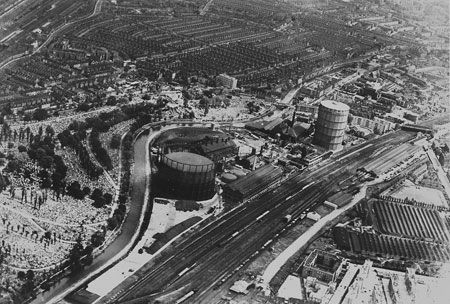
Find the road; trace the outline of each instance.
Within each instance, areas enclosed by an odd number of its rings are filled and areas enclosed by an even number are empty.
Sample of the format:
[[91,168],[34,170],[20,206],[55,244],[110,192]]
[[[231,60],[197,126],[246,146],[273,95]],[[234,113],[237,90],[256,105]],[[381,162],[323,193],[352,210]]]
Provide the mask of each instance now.
[[147,187],[147,175],[146,168],[147,160],[146,156],[147,144],[147,135],[142,135],[136,141],[134,147],[134,164],[132,178],[131,197],[130,210],[123,224],[121,234],[94,260],[93,264],[87,267],[77,276],[65,278],[51,288],[50,291],[42,293],[31,303],[36,304],[45,304],[56,303],[68,294],[87,282],[94,274],[99,272],[110,266],[113,261],[116,261],[119,256],[125,255],[124,248],[130,247],[133,239],[139,231],[140,219],[144,213],[145,201],[145,194]]
[[[357,177],[353,178],[356,169],[362,166],[381,149],[387,147],[393,148],[413,137],[412,133],[400,131],[376,139],[342,153],[335,159],[327,161],[323,165],[292,176],[278,187],[218,218],[212,223],[200,229],[191,236],[169,250],[156,266],[151,268],[136,280],[136,277],[126,281],[99,303],[131,303],[152,302],[158,300],[168,303],[174,302],[190,291],[196,292],[185,303],[209,303],[208,294],[246,264],[264,248],[294,223],[298,221],[303,213],[314,208],[339,190],[338,181],[346,180],[350,183],[362,183]],[[292,214],[292,220],[289,224],[281,220],[285,214]],[[335,172],[334,176],[329,176],[331,172]]]
[[75,23],[77,22],[84,21],[100,13],[102,5],[105,0],[96,0],[96,3],[93,12],[89,15],[70,22],[62,25],[53,31],[47,38],[39,47],[34,50],[32,54],[34,54],[40,51],[57,35],[63,30],[69,27]]

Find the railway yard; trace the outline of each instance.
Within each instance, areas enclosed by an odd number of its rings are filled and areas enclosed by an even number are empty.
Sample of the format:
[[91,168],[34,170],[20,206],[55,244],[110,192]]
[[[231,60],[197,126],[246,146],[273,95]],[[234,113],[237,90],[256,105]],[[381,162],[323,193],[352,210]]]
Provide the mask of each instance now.
[[[212,292],[247,263],[292,224],[301,220],[302,214],[318,207],[329,197],[339,191],[338,180],[346,180],[355,187],[346,191],[354,191],[368,175],[356,174],[356,170],[364,165],[368,156],[377,153],[381,147],[396,147],[414,138],[413,134],[401,131],[388,135],[350,151],[311,172],[291,176],[278,187],[231,211],[211,224],[202,228],[187,240],[169,249],[169,253],[158,259],[158,264],[146,271],[142,270],[142,277],[138,274],[126,281],[101,301],[108,304],[117,301],[125,303],[143,303],[160,299],[164,301],[175,301],[191,291],[195,292],[189,300],[200,304],[206,292]],[[282,219],[287,214],[292,214],[292,221],[286,224]],[[343,172],[338,169],[345,167],[352,171]],[[346,157],[349,153],[354,153],[352,158]],[[223,261],[222,256],[231,257]],[[334,170],[340,171],[330,176]]]

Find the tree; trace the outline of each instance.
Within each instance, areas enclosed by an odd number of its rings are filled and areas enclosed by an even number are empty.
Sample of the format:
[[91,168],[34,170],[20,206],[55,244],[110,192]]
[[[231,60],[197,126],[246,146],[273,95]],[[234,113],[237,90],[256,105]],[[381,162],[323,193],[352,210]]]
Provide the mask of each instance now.
[[41,108],[37,109],[33,112],[33,116],[32,116],[34,120],[36,120],[41,121],[46,119],[50,116],[49,115],[47,111],[47,110]]
[[92,118],[87,118],[86,121],[87,125],[93,129],[93,133],[94,135],[95,131],[101,132],[105,132],[109,130],[109,126],[106,121],[103,120],[99,117],[94,117]]
[[85,256],[84,261],[83,259],[83,264],[86,265],[91,265],[93,261],[93,257],[92,253],[90,254]]
[[104,193],[103,197],[104,201],[104,204],[107,205],[111,204],[111,203],[113,199],[113,198],[112,194],[108,193]]
[[27,150],[27,148],[25,146],[21,145],[18,146],[18,151],[22,153],[22,152],[26,152]]
[[113,230],[117,227],[118,223],[117,219],[114,215],[113,217],[107,219],[107,226],[109,230]]
[[121,138],[119,134],[114,134],[111,139],[110,144],[110,148],[114,149],[118,149],[120,146]]
[[12,110],[11,103],[6,104],[1,110],[2,116],[8,115],[11,115],[12,114]]
[[93,206],[97,208],[102,208],[105,204],[105,200],[103,196],[102,196],[98,198],[94,201]]
[[126,213],[126,205],[124,204],[119,204],[117,208],[118,210],[124,214]]
[[29,281],[33,281],[35,276],[33,270],[28,270],[26,274],[26,279]]
[[93,247],[92,245],[88,245],[84,248],[83,255],[91,255],[93,252]]
[[92,191],[90,198],[95,201],[96,200],[102,197],[103,194],[101,190],[102,189],[96,188]]
[[87,196],[89,195],[91,191],[89,187],[87,186],[86,185],[83,189],[83,193],[86,197]]
[[55,133],[54,129],[49,125],[46,127],[46,133],[48,136],[53,137]]
[[53,162],[53,158],[50,156],[47,155],[43,157],[39,163],[42,167],[48,169],[52,166]]
[[73,181],[67,188],[67,193],[71,196],[76,199],[82,199],[84,198],[84,194],[78,181]]
[[81,237],[78,237],[77,240],[76,245],[75,243],[69,254],[69,264],[72,276],[80,272],[83,268],[83,266],[81,262],[81,258],[84,250],[82,243]]
[[116,97],[114,96],[109,96],[107,99],[106,105],[113,106],[115,106],[117,103]]
[[52,183],[51,179],[49,177],[45,177],[47,178],[42,179],[41,186],[42,188],[47,189],[51,187]]
[[104,242],[105,238],[104,233],[101,231],[96,231],[91,237],[91,242],[92,246],[97,247],[101,245]]
[[19,172],[21,170],[22,166],[17,159],[13,159],[8,162],[6,167],[6,171],[11,172]]
[[439,155],[438,161],[439,159],[439,163],[442,165],[440,166],[445,166],[445,157],[441,152]]
[[23,281],[24,280],[26,279],[26,275],[24,271],[19,271],[17,274],[18,279]]
[[81,112],[85,112],[89,111],[90,107],[91,106],[87,103],[86,102],[82,103],[78,105],[76,110]]

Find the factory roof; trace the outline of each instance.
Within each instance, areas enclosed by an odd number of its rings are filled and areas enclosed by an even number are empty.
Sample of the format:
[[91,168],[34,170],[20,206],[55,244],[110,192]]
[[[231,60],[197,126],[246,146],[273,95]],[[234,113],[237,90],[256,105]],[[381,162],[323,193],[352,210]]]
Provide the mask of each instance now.
[[251,129],[263,130],[269,123],[270,125],[270,121],[259,120],[257,121],[252,121],[245,124],[245,127]]
[[264,130],[268,131],[272,131],[275,127],[279,125],[284,121],[283,118],[279,117],[275,119],[268,124],[264,127]]
[[310,128],[311,124],[305,123],[297,123],[291,128],[289,128],[288,135],[292,136],[292,137],[296,138],[302,135]]
[[201,148],[204,153],[211,153],[225,149],[236,146],[234,142],[231,140],[227,141],[221,141],[208,143],[201,145]]
[[349,106],[343,103],[331,100],[325,100],[321,102],[321,105],[329,109],[343,111],[348,111],[350,110]]
[[248,194],[253,192],[253,190],[263,185],[268,185],[281,176],[283,172],[281,168],[268,164],[257,169],[251,172],[244,177],[238,179],[228,184],[228,186],[232,191],[236,191],[244,195],[244,196]]

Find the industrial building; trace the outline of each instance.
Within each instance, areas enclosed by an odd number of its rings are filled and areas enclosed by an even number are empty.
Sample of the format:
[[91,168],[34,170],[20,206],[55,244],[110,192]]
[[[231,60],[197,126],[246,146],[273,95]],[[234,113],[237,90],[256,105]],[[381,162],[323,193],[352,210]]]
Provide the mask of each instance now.
[[424,207],[384,200],[372,200],[360,205],[359,213],[363,223],[356,225],[340,224],[333,228],[333,237],[339,249],[348,251],[358,254],[365,254],[371,256],[378,256],[389,257],[397,259],[406,258],[410,260],[433,261],[440,261],[444,262],[450,260],[449,232],[439,212],[431,207]]
[[228,138],[223,138],[216,137],[210,141],[206,141],[198,146],[196,150],[202,155],[212,160],[216,163],[227,157],[234,156],[238,153],[238,148],[234,142]]
[[411,124],[407,124],[402,126],[402,130],[410,131],[415,132],[421,132],[426,134],[433,135],[433,129],[425,126]]
[[346,105],[339,102],[328,100],[323,100],[319,107],[318,118],[315,127],[314,143],[328,150],[337,150],[341,148],[344,135],[347,124],[349,112],[350,108]]
[[423,153],[423,147],[409,143],[405,143],[395,148],[387,151],[386,151],[366,164],[362,169],[366,172],[373,174],[375,176],[379,176],[400,163],[405,161],[418,154]]
[[334,281],[338,278],[343,269],[343,266],[345,262],[344,259],[333,254],[317,249],[312,252],[309,255],[304,261],[301,266],[302,277],[312,277],[316,278],[320,281],[327,283]]
[[356,125],[370,130],[377,133],[382,134],[395,129],[396,125],[395,123],[376,117],[373,120],[368,118],[356,116],[351,115],[350,121],[351,120],[351,125]]
[[433,242],[422,241],[381,234],[378,234],[367,231],[362,232],[357,229],[353,229],[347,226],[341,225],[337,225],[333,230],[334,239],[338,246],[338,249],[352,252],[357,256],[362,254],[373,257],[383,257],[397,259],[404,259],[422,261],[430,261],[448,262],[450,259],[450,251],[449,246]]
[[436,241],[450,243],[450,238],[449,233],[438,211],[430,208],[426,208],[405,204],[382,200],[372,203],[372,202],[365,204],[372,222],[375,230],[383,233],[397,236],[406,237],[428,241]]
[[221,86],[225,87],[229,89],[236,89],[237,87],[237,79],[226,74],[221,74],[217,76],[216,79],[218,85]]
[[255,195],[264,189],[266,189],[274,184],[279,181],[283,173],[282,169],[273,165],[269,164],[256,169],[245,176],[238,179],[225,185],[223,189],[223,198],[226,203],[239,203]]
[[196,200],[198,201],[211,199],[215,193],[215,166],[213,161],[203,156],[187,152],[175,152],[162,156],[157,177],[159,190],[167,197],[178,199]]

